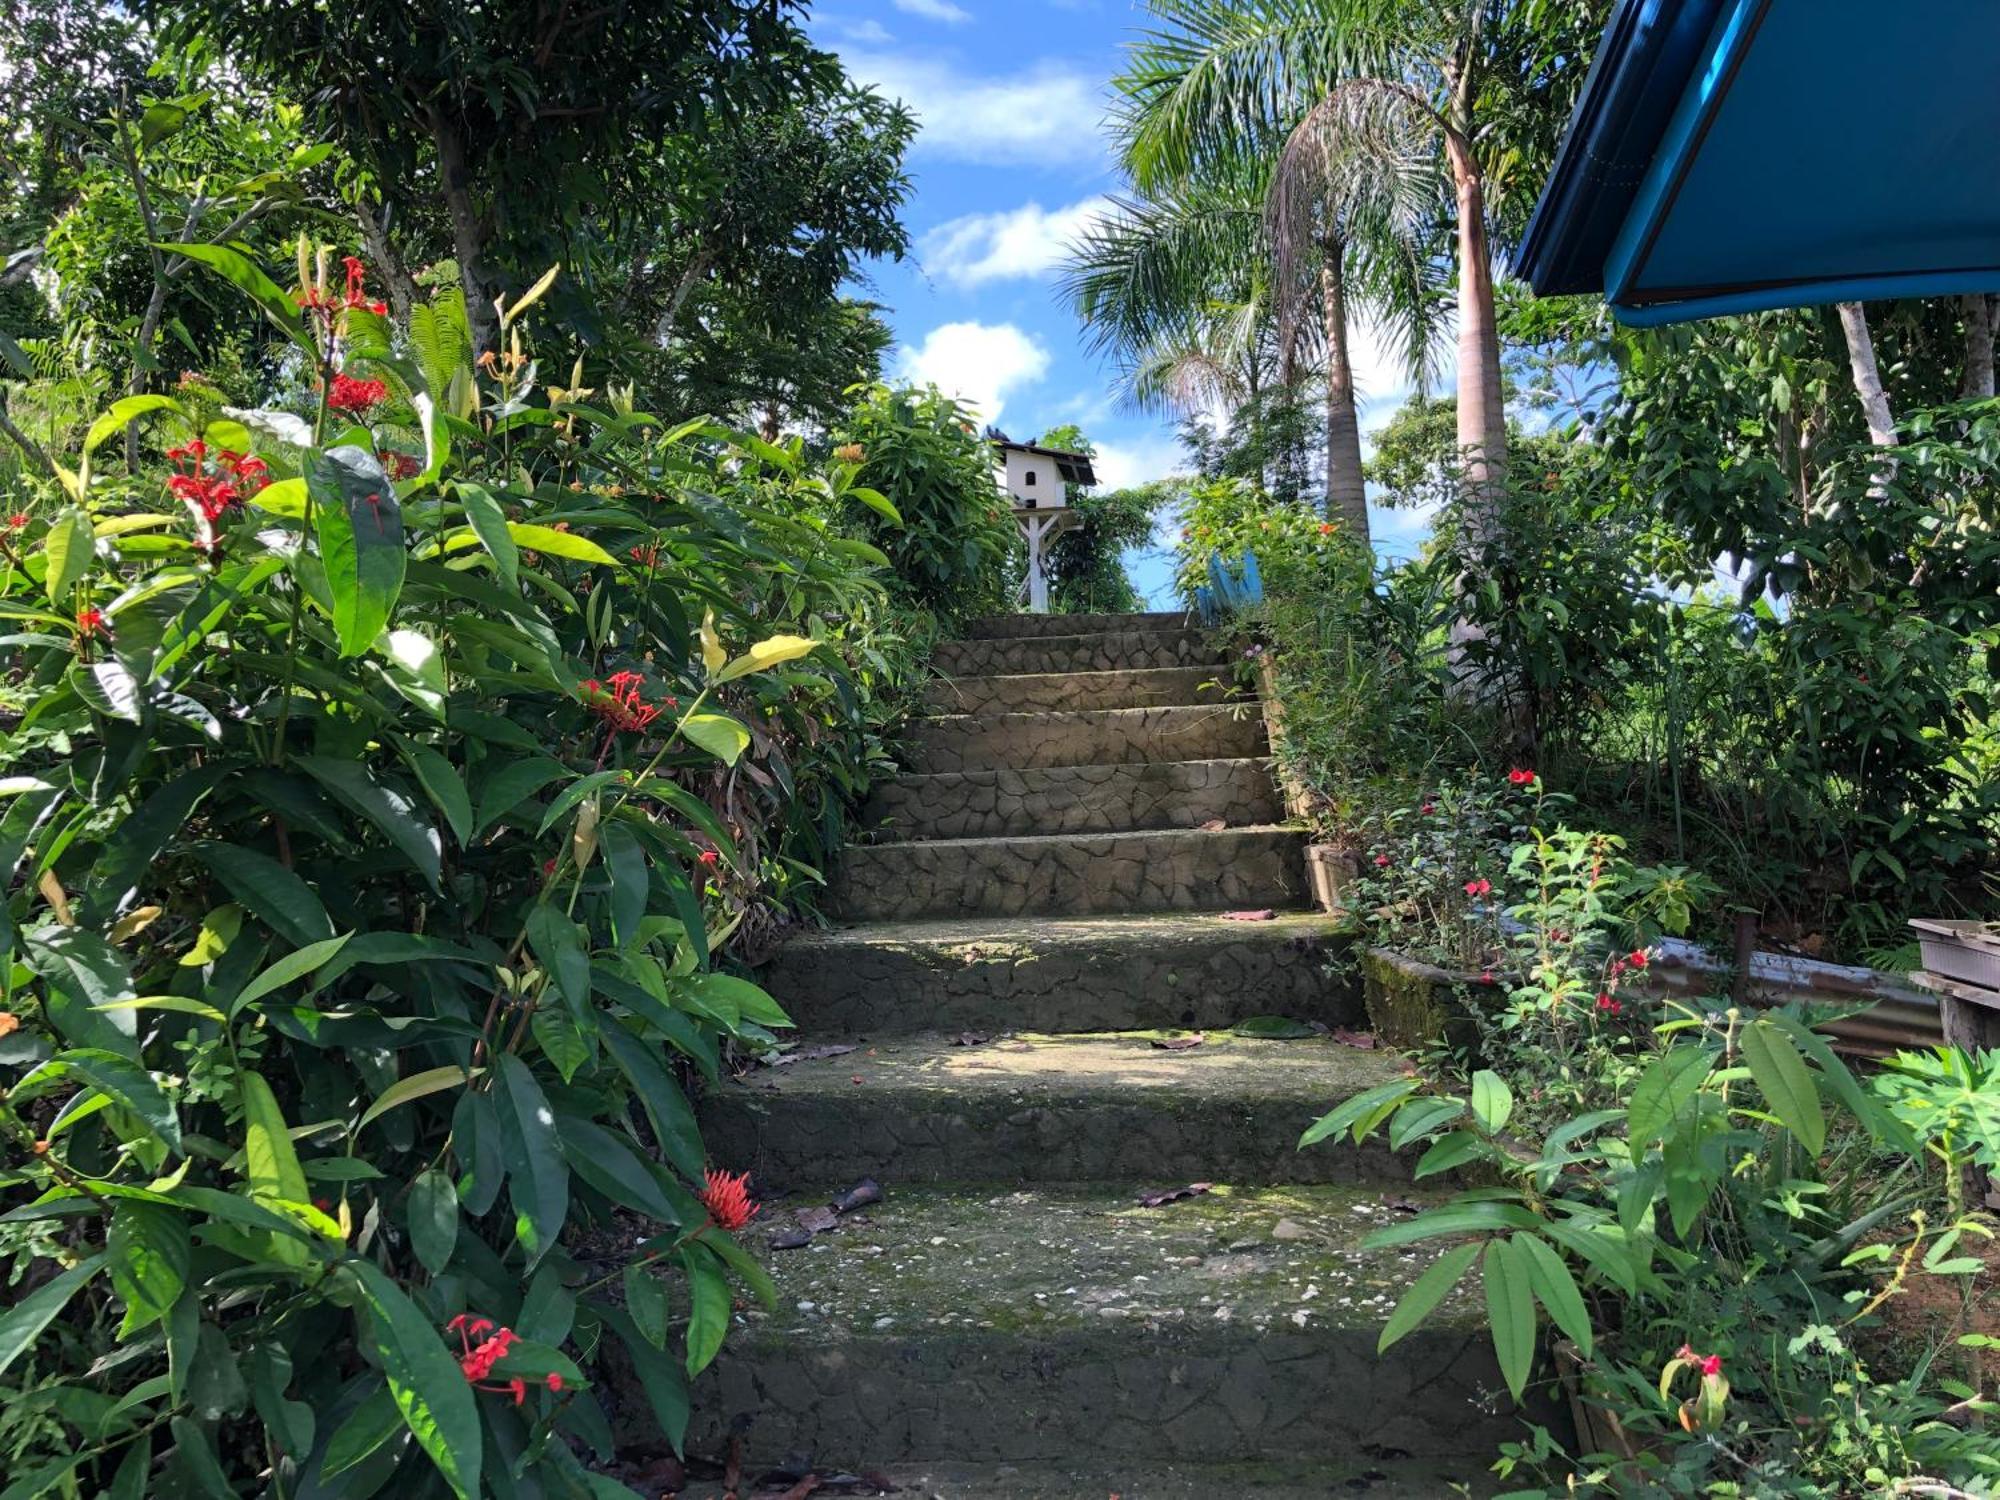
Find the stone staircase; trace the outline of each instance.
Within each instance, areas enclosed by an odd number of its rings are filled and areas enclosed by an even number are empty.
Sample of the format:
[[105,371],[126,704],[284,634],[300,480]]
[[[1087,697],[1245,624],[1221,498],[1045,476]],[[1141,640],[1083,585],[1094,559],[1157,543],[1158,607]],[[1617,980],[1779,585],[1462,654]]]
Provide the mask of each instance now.
[[[1337,1100],[1398,1073],[1398,1058],[1318,1037],[1260,1040],[1226,1029],[1255,1015],[1354,1025],[1359,1003],[1327,974],[1330,920],[1306,910],[1301,834],[1282,825],[1258,704],[1225,693],[1226,667],[1178,615],[989,618],[938,651],[930,717],[915,726],[906,775],[876,790],[866,818],[876,839],[848,851],[837,894],[844,927],[791,941],[763,978],[800,1025],[800,1060],[755,1071],[704,1101],[702,1129],[715,1162],[751,1171],[769,1206],[748,1236],[781,1288],[777,1310],[745,1309],[721,1360],[695,1391],[695,1448],[714,1452],[741,1435],[755,1468],[787,1457],[887,1474],[916,1494],[956,1497],[1421,1496],[1485,1492],[1482,1474],[1499,1441],[1516,1434],[1474,1305],[1458,1300],[1380,1359],[1374,1349],[1385,1314],[1433,1253],[1360,1250],[1360,1238],[1431,1199],[1387,1149],[1293,1149],[1300,1130]],[[762,1244],[864,1177],[886,1195],[798,1248],[763,1252]],[[1151,1208],[1142,1194],[1197,1183],[1209,1191]],[[1177,1028],[1204,1032],[1196,1048],[1162,1048]],[[1223,912],[1275,908],[1275,921],[1233,922]]]

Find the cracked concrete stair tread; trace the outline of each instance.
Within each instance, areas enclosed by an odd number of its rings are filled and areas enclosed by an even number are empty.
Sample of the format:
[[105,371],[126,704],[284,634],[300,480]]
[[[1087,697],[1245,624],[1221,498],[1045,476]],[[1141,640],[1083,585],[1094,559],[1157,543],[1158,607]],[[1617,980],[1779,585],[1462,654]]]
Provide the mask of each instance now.
[[889,946],[936,950],[947,957],[968,961],[980,955],[974,950],[995,945],[1011,949],[1026,962],[1054,949],[1129,939],[1134,945],[1147,946],[1162,942],[1195,941],[1214,936],[1282,941],[1329,936],[1343,929],[1343,918],[1317,910],[1278,911],[1269,922],[1238,922],[1219,912],[1140,913],[1076,917],[1052,916],[945,917],[916,920],[861,923],[802,934],[789,940],[787,946],[805,949]]
[[913,720],[903,755],[911,770],[921,773],[1251,757],[1268,753],[1265,722],[1245,705],[1203,704],[939,714]]
[[965,620],[966,638],[983,640],[1037,638],[1052,635],[1112,634],[1130,631],[1177,631],[1188,627],[1189,617],[1184,611],[1122,614],[1083,613],[1018,614],[979,616]]
[[952,837],[998,837],[1075,832],[1133,832],[1169,828],[1197,828],[1216,820],[1233,827],[1268,824],[1283,816],[1282,801],[1273,783],[1269,756],[904,774],[876,785],[864,809],[862,827],[909,842]]
[[[763,1253],[758,1239],[788,1224],[787,1204],[767,1207],[768,1228],[745,1232],[777,1283],[776,1308],[747,1307],[697,1401],[700,1450],[741,1412],[764,1411],[752,1435],[759,1451],[803,1451],[857,1469],[910,1459],[1043,1463],[1088,1460],[1347,1462],[1407,1455],[1483,1454],[1512,1424],[1482,1399],[1496,1384],[1476,1277],[1450,1294],[1423,1327],[1377,1361],[1379,1330],[1398,1300],[1445,1246],[1363,1248],[1364,1237],[1440,1200],[1437,1190],[1375,1187],[1229,1187],[1148,1210],[1135,1201],[1144,1189],[1172,1184],[1119,1182],[1024,1190],[1004,1185],[887,1186],[887,1196],[795,1251]],[[802,1207],[826,1201],[840,1184],[788,1201]]]
[[[1499,1485],[1477,1456],[1454,1463],[1358,1457],[1350,1461],[1309,1464],[1270,1462],[1248,1464],[1178,1463],[1136,1458],[1122,1465],[1039,1463],[911,1463],[869,1467],[890,1480],[902,1500],[1107,1500],[1236,1500],[1440,1500],[1459,1495],[1482,1497],[1494,1494]],[[678,1500],[730,1500],[722,1485],[694,1483],[679,1493]]]
[[977,675],[935,679],[927,685],[926,700],[935,714],[993,713],[1178,706],[1218,706],[1226,702],[1251,701],[1218,684],[1218,668],[1199,664],[1174,667]]
[[1219,830],[1199,829],[1169,829],[1011,835],[883,843],[859,847],[871,851],[884,851],[910,847],[921,847],[927,850],[949,850],[956,847],[1099,844],[1109,844],[1119,840],[1199,841],[1256,835],[1295,835],[1303,831],[1297,824],[1271,823],[1234,826]]

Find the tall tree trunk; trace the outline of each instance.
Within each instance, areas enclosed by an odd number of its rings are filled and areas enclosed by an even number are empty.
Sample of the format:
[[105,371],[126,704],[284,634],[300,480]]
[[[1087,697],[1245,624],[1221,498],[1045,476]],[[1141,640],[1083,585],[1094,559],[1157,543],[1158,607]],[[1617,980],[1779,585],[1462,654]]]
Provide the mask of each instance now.
[[1475,544],[1495,539],[1499,530],[1498,501],[1507,461],[1507,441],[1493,282],[1484,216],[1483,176],[1466,137],[1454,130],[1447,135],[1447,150],[1455,185],[1459,271],[1457,437],[1464,461],[1467,498],[1465,521]]
[[388,233],[389,206],[384,203],[379,220],[375,210],[362,201],[355,201],[354,212],[368,258],[382,277],[391,307],[398,321],[406,323],[418,296],[416,285]]
[[1974,293],[1961,297],[1961,308],[1965,331],[1965,359],[1961,395],[1967,399],[1991,399],[1995,396],[1994,329],[1991,304],[1986,294]]
[[1344,241],[1338,233],[1329,233],[1322,243],[1321,291],[1326,350],[1326,450],[1325,509],[1329,519],[1338,521],[1365,550],[1370,543],[1357,408],[1348,343],[1344,279]]
[[486,232],[471,193],[470,170],[458,131],[439,109],[430,111],[429,124],[438,155],[439,176],[451,229],[475,355],[499,349],[499,322],[493,304],[495,287],[487,271],[485,256]]
[[[1858,302],[1842,302],[1837,307],[1848,350],[1853,383],[1863,411],[1872,445],[1878,449],[1891,450],[1898,446],[1898,436],[1892,412],[1880,374],[1864,306]],[[1871,498],[1882,499],[1895,472],[1894,458],[1887,458],[1874,469],[1869,491]]]

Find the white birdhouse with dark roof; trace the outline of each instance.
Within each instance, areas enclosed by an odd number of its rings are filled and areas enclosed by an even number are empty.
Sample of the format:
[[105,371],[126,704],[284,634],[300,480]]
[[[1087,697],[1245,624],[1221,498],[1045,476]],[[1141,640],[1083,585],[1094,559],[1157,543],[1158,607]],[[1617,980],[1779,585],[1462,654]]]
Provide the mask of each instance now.
[[1090,459],[1084,455],[1015,442],[997,436],[993,443],[1002,471],[1002,485],[1016,511],[1045,511],[1066,509],[1066,485],[1094,486],[1096,482]]

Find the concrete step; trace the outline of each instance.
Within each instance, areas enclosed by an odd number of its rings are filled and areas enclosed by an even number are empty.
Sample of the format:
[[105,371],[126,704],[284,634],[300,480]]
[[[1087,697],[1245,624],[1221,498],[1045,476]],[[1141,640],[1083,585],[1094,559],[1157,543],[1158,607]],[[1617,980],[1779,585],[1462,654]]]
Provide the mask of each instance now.
[[[1497,1480],[1481,1470],[1488,1460],[1469,1455],[1456,1462],[1366,1457],[1318,1464],[1265,1461],[1237,1464],[1159,1461],[1138,1457],[1117,1463],[1102,1458],[1071,1462],[969,1464],[962,1462],[870,1466],[868,1472],[886,1478],[904,1500],[1124,1500],[1331,1500],[1445,1500],[1449,1497],[1489,1497],[1497,1493]],[[734,1500],[737,1493],[716,1482],[696,1482],[679,1492],[675,1500]],[[776,1487],[756,1493],[776,1497]]]
[[1012,918],[879,924],[797,936],[783,946],[759,978],[799,1024],[803,1035],[889,1037],[920,1032],[1115,1031],[1154,1027],[1223,1028],[1252,1016],[1277,1015],[1334,1026],[1359,1024],[1363,1015],[1358,989],[1333,971],[1349,940],[1339,932],[1339,919],[1321,913],[1288,912],[1267,923],[1235,923],[1210,912],[1088,918]]
[[1220,658],[1201,631],[1192,629],[1122,629],[1110,632],[1024,637],[955,640],[940,643],[933,655],[933,666],[942,676],[959,677],[1146,669],[1218,663]]
[[1302,1130],[1339,1101],[1400,1073],[1397,1054],[1349,1047],[1326,1037],[1272,1042],[1213,1031],[1193,1050],[1163,1050],[1160,1032],[1081,1036],[1028,1033],[967,1047],[938,1035],[884,1039],[855,1051],[758,1069],[708,1095],[700,1108],[703,1138],[713,1161],[754,1175],[769,1190],[872,1175],[885,1184],[988,1180],[1014,1183],[1112,1181],[1154,1176],[1167,1184],[1205,1180],[1244,1183],[1400,1180],[1408,1171],[1384,1146],[1294,1148]]
[[956,772],[906,776],[877,785],[864,809],[860,826],[897,839],[974,838],[1037,834],[1195,828],[1215,821],[1234,826],[1275,823],[1285,814],[1266,758],[1225,759]]
[[1041,915],[1083,916],[1119,913],[1301,907],[1305,904],[1304,833],[1282,827],[1255,826],[1221,831],[1185,830],[948,840],[855,846],[845,852],[836,891],[837,914],[851,921],[909,920],[930,917]]
[[1110,614],[1012,614],[977,617],[965,621],[966,636],[975,639],[1009,639],[1116,633],[1138,630],[1158,631],[1183,629],[1191,624],[1191,617],[1184,611]]
[[[771,1230],[745,1234],[778,1283],[777,1309],[747,1308],[712,1371],[694,1389],[693,1449],[714,1452],[742,1430],[750,1465],[798,1452],[854,1471],[915,1461],[1026,1466],[1034,1482],[938,1493],[1075,1500],[1115,1493],[1111,1488],[1049,1489],[1052,1474],[1135,1462],[1151,1488],[1117,1488],[1119,1496],[1234,1496],[1236,1488],[1193,1490],[1159,1474],[1159,1465],[1259,1465],[1269,1481],[1334,1485],[1295,1493],[1446,1495],[1450,1490],[1344,1489],[1347,1479],[1385,1485],[1411,1454],[1474,1481],[1500,1443],[1521,1431],[1499,1388],[1475,1277],[1451,1294],[1424,1327],[1377,1359],[1379,1328],[1396,1301],[1439,1249],[1363,1251],[1364,1235],[1436,1200],[1407,1188],[1227,1189],[1149,1210],[1134,1202],[1145,1181],[1071,1189],[913,1188],[887,1180],[886,1198],[792,1252],[767,1251],[760,1241],[790,1220],[780,1205],[764,1210]],[[830,1178],[815,1185],[820,1203],[846,1183]],[[620,1403],[640,1423],[645,1402]]]
[[1254,702],[1236,706],[1139,707],[1104,710],[942,716],[915,720],[904,751],[910,770],[921,773],[1258,757],[1267,753],[1268,744],[1263,717]]
[[1198,666],[1087,672],[1029,674],[938,679],[927,685],[927,701],[934,711],[943,714],[984,714],[1086,709],[1106,709],[1219,703],[1233,694],[1218,681],[1220,668]]

